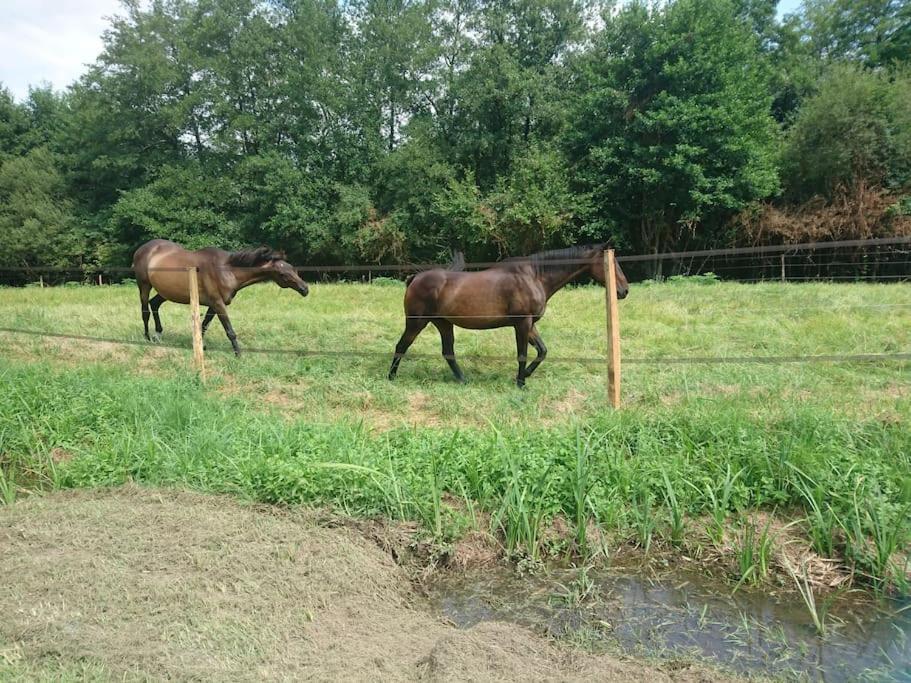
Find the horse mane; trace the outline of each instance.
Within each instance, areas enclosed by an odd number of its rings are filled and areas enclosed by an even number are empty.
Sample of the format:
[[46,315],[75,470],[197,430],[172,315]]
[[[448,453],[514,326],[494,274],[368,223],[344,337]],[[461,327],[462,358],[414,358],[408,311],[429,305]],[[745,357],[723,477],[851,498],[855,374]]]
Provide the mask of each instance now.
[[507,259],[502,263],[518,262],[531,264],[536,272],[562,271],[577,265],[574,263],[589,257],[592,251],[604,249],[604,245],[598,244],[588,244],[584,245],[577,245],[559,249],[555,249],[539,252],[526,256],[520,256]]
[[285,253],[275,250],[267,246],[262,246],[243,250],[230,253],[228,259],[228,263],[233,266],[242,267],[257,267],[274,260],[285,260]]

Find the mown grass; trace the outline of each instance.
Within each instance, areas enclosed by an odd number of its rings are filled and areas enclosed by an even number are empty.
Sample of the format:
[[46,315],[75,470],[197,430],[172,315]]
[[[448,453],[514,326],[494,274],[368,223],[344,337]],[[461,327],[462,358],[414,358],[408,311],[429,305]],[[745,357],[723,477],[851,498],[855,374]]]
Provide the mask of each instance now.
[[[602,367],[554,361],[561,356],[596,356],[604,352],[603,289],[581,287],[558,294],[540,328],[552,354],[522,393],[512,386],[513,361],[464,361],[469,385],[455,385],[442,359],[405,359],[397,382],[385,381],[386,365],[402,324],[400,285],[315,285],[309,299],[263,287],[242,292],[231,310],[241,342],[249,347],[375,351],[365,358],[253,354],[234,360],[220,331],[212,327],[207,358],[213,379],[201,388],[190,370],[189,354],[146,345],[108,347],[6,334],[0,358],[0,454],[5,500],[30,487],[104,486],[130,480],[236,494],[254,501],[327,505],[351,515],[417,520],[442,543],[457,539],[484,512],[508,553],[536,561],[544,550],[542,528],[559,515],[574,528],[565,550],[586,548],[591,523],[647,547],[657,534],[675,545],[697,530],[691,519],[709,519],[713,535],[742,513],[762,509],[805,515],[804,533],[820,552],[837,556],[879,590],[907,589],[906,555],[911,527],[911,370],[906,362],[625,366],[623,411],[606,409]],[[911,349],[911,289],[906,285],[759,285],[673,283],[636,287],[621,307],[625,358],[899,352]],[[0,290],[0,326],[141,340],[137,296],[126,286]],[[457,353],[512,356],[511,332],[458,332]],[[766,573],[766,542],[740,526],[744,552],[735,572],[749,580]],[[190,346],[186,307],[163,307],[166,340]],[[438,355],[438,337],[428,329],[412,350]]]

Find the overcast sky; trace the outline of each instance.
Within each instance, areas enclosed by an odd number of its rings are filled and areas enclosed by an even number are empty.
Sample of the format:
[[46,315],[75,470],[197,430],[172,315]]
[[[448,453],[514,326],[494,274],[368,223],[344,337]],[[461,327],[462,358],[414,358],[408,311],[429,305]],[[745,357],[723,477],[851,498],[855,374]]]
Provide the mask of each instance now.
[[108,24],[104,17],[117,13],[120,0],[0,0],[0,80],[19,100],[28,94],[28,86],[48,82],[58,89],[63,89],[79,77],[85,70],[85,64],[94,60],[101,50],[101,34]]
[[[86,63],[92,62],[101,50],[101,35],[107,24],[105,18],[118,12],[120,0],[0,0],[0,82],[20,100],[28,94],[28,86],[47,82],[57,89],[64,89],[84,72]],[[780,15],[795,10],[800,0],[781,0],[778,9]]]

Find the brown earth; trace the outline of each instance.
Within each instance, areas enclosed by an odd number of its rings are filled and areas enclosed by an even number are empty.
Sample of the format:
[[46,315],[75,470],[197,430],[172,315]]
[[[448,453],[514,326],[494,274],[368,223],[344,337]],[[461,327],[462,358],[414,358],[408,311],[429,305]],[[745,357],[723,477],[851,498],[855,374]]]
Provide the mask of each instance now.
[[575,651],[510,624],[487,623],[461,631],[429,613],[402,568],[375,543],[353,528],[325,526],[315,514],[240,504],[228,498],[126,487],[112,490],[68,492],[30,498],[0,511],[0,679],[187,680],[477,680],[719,681],[727,677],[699,665],[657,664]]

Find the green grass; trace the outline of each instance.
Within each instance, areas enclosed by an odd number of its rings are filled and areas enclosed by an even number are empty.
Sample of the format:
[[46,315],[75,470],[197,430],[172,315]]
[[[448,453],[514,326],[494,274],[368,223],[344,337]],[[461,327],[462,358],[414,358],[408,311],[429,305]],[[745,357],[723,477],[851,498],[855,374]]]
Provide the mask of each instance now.
[[[237,494],[249,500],[330,505],[348,514],[419,520],[432,535],[451,541],[486,513],[507,550],[537,560],[542,553],[543,527],[558,515],[568,520],[578,549],[587,546],[587,519],[647,547],[665,522],[675,544],[704,516],[720,528],[731,511],[774,509],[805,515],[812,543],[860,566],[876,586],[901,584],[899,555],[908,548],[907,508],[911,500],[911,364],[902,362],[623,366],[624,408],[617,413],[606,407],[604,366],[556,362],[561,357],[600,356],[605,353],[603,289],[585,286],[558,293],[539,327],[551,354],[522,393],[513,387],[514,361],[462,361],[470,384],[457,385],[440,357],[437,332],[428,328],[411,350],[434,358],[405,358],[395,383],[384,378],[402,324],[402,286],[316,285],[307,299],[266,286],[243,291],[230,309],[242,346],[294,350],[357,350],[372,354],[362,358],[251,353],[236,361],[220,329],[210,329],[207,359],[211,380],[201,388],[192,373],[187,307],[164,305],[165,340],[188,348],[174,351],[147,344],[108,346],[4,333],[0,358],[0,460],[4,501],[32,488],[109,485],[132,480]],[[635,287],[620,307],[624,358],[901,352],[911,349],[911,291],[907,284],[705,285],[677,282]],[[0,326],[142,341],[137,295],[130,286],[0,289]],[[456,333],[456,352],[465,355],[514,355],[511,330]]]

